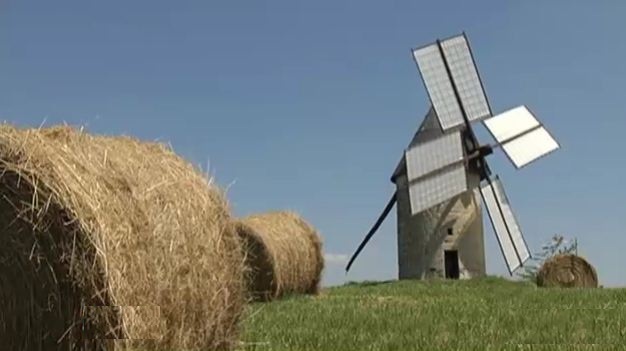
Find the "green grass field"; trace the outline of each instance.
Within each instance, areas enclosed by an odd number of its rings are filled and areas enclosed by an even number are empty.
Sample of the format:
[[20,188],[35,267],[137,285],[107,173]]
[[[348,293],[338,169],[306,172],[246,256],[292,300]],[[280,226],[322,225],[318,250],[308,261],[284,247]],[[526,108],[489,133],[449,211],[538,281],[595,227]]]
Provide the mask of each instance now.
[[250,304],[244,326],[241,350],[455,350],[515,350],[626,349],[626,289],[569,290],[565,289],[538,289],[533,284],[512,282],[494,277],[469,281],[432,281],[428,282],[404,281],[352,284],[322,290],[319,296],[311,297],[305,296],[293,297],[269,303]]

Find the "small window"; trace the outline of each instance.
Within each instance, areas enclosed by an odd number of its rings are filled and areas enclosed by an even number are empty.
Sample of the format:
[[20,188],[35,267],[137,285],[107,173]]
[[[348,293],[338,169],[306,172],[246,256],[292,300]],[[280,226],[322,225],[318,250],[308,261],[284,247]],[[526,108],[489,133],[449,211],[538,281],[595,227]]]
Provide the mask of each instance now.
[[447,234],[449,235],[453,235],[453,230],[452,228],[448,228],[447,230]]

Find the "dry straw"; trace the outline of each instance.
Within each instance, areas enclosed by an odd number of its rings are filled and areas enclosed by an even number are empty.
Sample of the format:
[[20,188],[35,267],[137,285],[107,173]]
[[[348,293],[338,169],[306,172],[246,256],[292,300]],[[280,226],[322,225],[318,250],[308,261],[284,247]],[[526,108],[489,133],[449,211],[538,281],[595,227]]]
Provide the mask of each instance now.
[[[234,346],[245,295],[242,277],[243,261],[237,237],[229,224],[231,220],[224,194],[192,166],[161,144],[140,142],[130,137],[94,136],[69,127],[42,129],[18,129],[4,124],[0,128],[0,344],[6,350],[79,350],[122,349],[139,346],[156,350],[180,350],[228,348]],[[121,342],[90,340],[94,338],[126,338]]]
[[286,294],[296,294],[300,293],[311,294],[317,294],[324,264],[323,259],[321,238],[315,229],[298,215],[292,212],[282,211],[275,211],[246,217],[238,221],[236,226],[240,237],[246,250],[246,257],[248,289],[253,298],[257,300],[270,300]]
[[548,259],[541,267],[537,274],[537,285],[541,287],[567,287],[590,288],[594,288],[598,286],[598,280],[596,272],[592,265],[581,257],[571,254],[560,254]]

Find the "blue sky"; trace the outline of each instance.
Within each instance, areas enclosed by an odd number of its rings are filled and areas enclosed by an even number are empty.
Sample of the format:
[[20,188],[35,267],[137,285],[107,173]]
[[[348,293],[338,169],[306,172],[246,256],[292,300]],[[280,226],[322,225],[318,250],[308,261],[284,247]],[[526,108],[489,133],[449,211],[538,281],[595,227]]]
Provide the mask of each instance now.
[[[626,286],[624,248],[626,244],[625,137],[626,81],[626,2],[518,1],[341,1],[118,1],[59,0],[55,1],[6,0],[0,6],[0,118],[21,126],[62,123],[80,124],[97,133],[134,135],[144,139],[168,141],[185,158],[210,170],[227,190],[236,215],[279,209],[297,210],[321,231],[327,253],[333,254],[327,265],[324,284],[338,284],[348,280],[396,278],[397,270],[395,213],[389,217],[346,277],[342,257],[351,254],[394,190],[388,178],[429,105],[409,48],[466,30],[495,113],[520,104],[527,104],[560,142],[563,149],[517,172],[499,151],[489,158],[492,167],[500,174],[533,252],[555,232],[578,238],[581,253],[596,266],[603,285]],[[505,275],[506,269],[491,230],[486,232],[488,272]]]

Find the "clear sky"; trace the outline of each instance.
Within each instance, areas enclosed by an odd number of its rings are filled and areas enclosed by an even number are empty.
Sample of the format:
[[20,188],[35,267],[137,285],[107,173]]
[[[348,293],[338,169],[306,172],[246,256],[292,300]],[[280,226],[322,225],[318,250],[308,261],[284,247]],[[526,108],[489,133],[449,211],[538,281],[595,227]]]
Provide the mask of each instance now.
[[[338,284],[348,280],[396,278],[397,270],[395,211],[387,220],[346,277],[342,270],[346,260],[379,214],[394,189],[388,178],[429,105],[409,49],[465,30],[469,37],[494,112],[526,103],[560,142],[563,149],[518,172],[499,151],[489,158],[492,167],[500,174],[533,252],[555,232],[578,238],[581,253],[597,267],[601,283],[610,286],[625,285],[626,210],[624,206],[626,99],[626,3],[622,1],[255,1],[59,0],[53,1],[5,0],[0,5],[0,118],[21,126],[50,125],[63,122],[86,125],[90,132],[131,135],[170,142],[178,153],[209,170],[227,190],[235,214],[242,215],[275,209],[290,209],[298,211],[322,232],[328,257],[324,284]],[[506,268],[490,228],[485,234],[489,274],[505,274]]]

